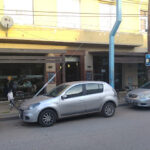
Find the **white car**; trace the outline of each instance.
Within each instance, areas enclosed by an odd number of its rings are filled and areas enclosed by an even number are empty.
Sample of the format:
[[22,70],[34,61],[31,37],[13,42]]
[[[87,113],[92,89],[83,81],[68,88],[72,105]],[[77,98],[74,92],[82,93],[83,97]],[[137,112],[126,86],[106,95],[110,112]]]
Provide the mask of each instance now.
[[142,107],[150,107],[150,81],[146,83],[139,88],[133,90],[127,93],[126,97],[125,98],[126,102],[130,105]]
[[118,99],[116,91],[108,84],[104,82],[96,81],[81,81],[77,82],[72,82],[61,84],[45,95],[35,97],[31,99],[26,100],[20,107],[20,117],[23,121],[28,122],[37,122],[43,126],[50,126],[55,123],[57,119],[66,118],[64,117],[69,117],[86,114],[100,112],[106,117],[110,117],[114,115],[115,111],[115,109],[118,105]]

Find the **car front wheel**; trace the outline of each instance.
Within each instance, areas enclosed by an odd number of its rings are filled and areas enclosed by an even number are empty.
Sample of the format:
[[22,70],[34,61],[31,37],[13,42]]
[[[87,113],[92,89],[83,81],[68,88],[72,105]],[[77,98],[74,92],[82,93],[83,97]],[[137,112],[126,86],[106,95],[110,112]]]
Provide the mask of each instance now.
[[108,103],[105,103],[102,109],[102,112],[101,112],[104,117],[110,117],[114,115],[115,111],[115,107],[114,103],[110,102],[106,102]]
[[47,110],[42,111],[39,116],[39,124],[43,126],[44,127],[48,127],[53,125],[56,121],[56,116],[57,116],[55,112],[54,111],[50,109],[45,109]]

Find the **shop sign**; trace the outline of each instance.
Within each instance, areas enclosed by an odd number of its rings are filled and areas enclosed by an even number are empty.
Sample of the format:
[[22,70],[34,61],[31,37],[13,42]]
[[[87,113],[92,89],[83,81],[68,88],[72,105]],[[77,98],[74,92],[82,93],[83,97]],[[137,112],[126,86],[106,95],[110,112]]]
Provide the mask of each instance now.
[[145,64],[146,66],[150,66],[150,54],[146,54],[145,57]]

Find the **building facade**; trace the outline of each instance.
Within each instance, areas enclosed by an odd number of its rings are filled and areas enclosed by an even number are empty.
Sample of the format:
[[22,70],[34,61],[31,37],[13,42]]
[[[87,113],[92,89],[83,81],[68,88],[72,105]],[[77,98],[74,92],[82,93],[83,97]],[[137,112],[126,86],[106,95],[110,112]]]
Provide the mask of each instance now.
[[[46,82],[56,73],[56,78],[48,85],[47,90],[63,82],[82,80],[103,80],[108,82],[108,64],[109,34],[115,21],[115,13],[116,6],[115,1],[109,0],[26,0],[0,0],[0,52],[0,100],[5,96],[5,82],[8,76],[12,76],[14,81],[16,84],[17,91],[16,95],[35,94],[42,86]],[[131,1],[126,0],[122,2],[122,22],[115,38],[115,88],[120,90],[130,85],[137,87],[146,81],[145,74],[146,72],[144,56],[147,51],[147,20],[148,0],[139,0]],[[32,84],[25,84],[23,83],[28,80]]]

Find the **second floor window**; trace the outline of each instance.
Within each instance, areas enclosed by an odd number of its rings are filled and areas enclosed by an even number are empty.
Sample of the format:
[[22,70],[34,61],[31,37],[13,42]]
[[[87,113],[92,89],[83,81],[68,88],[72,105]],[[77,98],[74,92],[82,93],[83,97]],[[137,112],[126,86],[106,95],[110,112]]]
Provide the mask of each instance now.
[[4,14],[5,16],[9,16],[13,18],[14,24],[23,24],[21,25],[28,24],[33,24],[33,5],[32,7],[33,3],[32,0],[4,0]]
[[80,28],[80,7],[79,0],[57,0],[57,4],[58,18],[58,27],[65,28]]
[[100,30],[107,31],[111,31],[112,28],[115,23],[116,17],[116,7],[115,5],[105,4],[100,3]]

